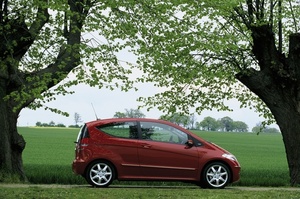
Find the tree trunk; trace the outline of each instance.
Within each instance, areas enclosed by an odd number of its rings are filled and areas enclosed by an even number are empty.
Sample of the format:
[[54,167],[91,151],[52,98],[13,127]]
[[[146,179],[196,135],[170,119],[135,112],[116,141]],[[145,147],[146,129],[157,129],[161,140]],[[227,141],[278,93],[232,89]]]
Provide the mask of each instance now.
[[271,28],[267,25],[252,27],[253,49],[254,54],[259,63],[260,70],[249,69],[238,74],[236,77],[262,100],[263,100],[271,111],[281,131],[285,148],[290,176],[290,185],[295,186],[300,184],[300,102],[300,34],[294,34],[290,35],[289,54],[287,58],[277,50],[275,43],[274,35]]
[[[275,82],[273,82],[273,85],[265,86],[258,85],[267,79],[262,76],[257,74],[250,77],[240,77],[240,81],[247,85],[250,90],[254,91],[266,104],[269,108],[274,116],[277,123],[280,128],[282,135],[286,153],[288,165],[289,166],[290,182],[291,186],[296,186],[300,184],[300,120],[300,115],[297,102],[295,104],[296,100],[295,95],[292,94],[292,89],[288,89],[289,91],[284,90],[277,87]],[[256,86],[261,88],[255,88],[251,82],[256,82]],[[276,154],[273,155],[276,156]],[[276,165],[273,166],[276,167]]]
[[[295,97],[291,94],[289,96],[287,92],[283,97],[277,92],[269,97],[264,99],[265,102],[270,109],[274,116],[276,121],[279,126],[282,133],[283,140],[285,148],[286,154],[289,170],[290,178],[290,182],[291,186],[296,186],[300,184],[300,141],[300,115],[298,107],[297,109],[298,104],[294,102],[296,102]],[[290,93],[294,92],[289,92]]]
[[6,89],[4,81],[0,81],[0,138],[1,142],[0,147],[0,182],[6,181],[12,179],[14,182],[17,177],[21,181],[27,181],[23,169],[22,156],[22,152],[25,147],[25,141],[22,136],[18,134],[17,129],[17,124],[18,112],[13,112],[11,107],[8,102],[3,99],[5,95],[5,89]]
[[300,138],[300,125],[300,115],[298,111],[292,107],[289,106],[291,105],[286,104],[286,107],[282,107],[282,111],[277,114],[276,113],[277,123],[279,124],[282,134],[286,152],[289,169],[290,175],[290,183],[292,186],[296,186],[300,184],[300,144],[299,146]]

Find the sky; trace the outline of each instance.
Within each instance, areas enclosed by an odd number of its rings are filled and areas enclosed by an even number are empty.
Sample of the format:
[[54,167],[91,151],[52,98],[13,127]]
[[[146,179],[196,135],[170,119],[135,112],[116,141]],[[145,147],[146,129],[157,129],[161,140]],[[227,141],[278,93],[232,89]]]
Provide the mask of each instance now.
[[[74,88],[75,94],[64,96],[58,96],[56,100],[48,103],[45,105],[68,112],[70,116],[68,117],[53,113],[48,110],[47,111],[42,108],[35,110],[31,110],[26,108],[21,111],[18,121],[18,126],[35,126],[37,122],[48,123],[52,121],[56,124],[62,123],[67,126],[75,124],[74,114],[77,113],[80,115],[83,122],[91,121],[96,119],[96,114],[99,119],[111,118],[117,112],[125,112],[125,109],[137,109],[138,105],[141,105],[135,100],[141,96],[149,96],[159,92],[159,88],[149,85],[141,85],[138,91],[132,90],[128,92],[124,92],[119,90],[113,90],[93,88],[86,85],[79,85]],[[205,117],[210,116],[216,119],[219,119],[223,117],[228,116],[235,121],[241,121],[247,123],[250,132],[255,125],[264,120],[258,114],[252,110],[245,108],[239,108],[239,102],[235,100],[228,101],[228,103],[233,112],[203,111],[201,115],[196,115],[196,121],[201,122]],[[148,113],[146,108],[144,108],[140,111],[145,114],[147,118],[153,118],[158,119],[164,113],[156,109],[151,109]]]
[[[125,112],[125,109],[137,109],[140,104],[135,100],[139,97],[151,96],[161,91],[161,88],[154,87],[152,84],[143,84],[136,86],[140,89],[137,91],[132,90],[128,92],[124,92],[119,90],[114,90],[93,88],[86,85],[78,85],[72,89],[74,89],[75,93],[71,95],[61,96],[56,97],[56,100],[44,105],[61,110],[69,113],[69,117],[64,116],[47,111],[42,108],[35,110],[31,110],[26,108],[21,111],[18,121],[18,126],[35,126],[37,122],[45,123],[49,123],[52,121],[56,124],[62,123],[67,126],[75,124],[74,114],[77,113],[80,115],[83,122],[91,121],[96,119],[95,113],[99,119],[112,118],[116,112]],[[196,115],[196,121],[201,122],[205,117],[209,116],[218,119],[228,116],[235,121],[241,121],[246,123],[251,131],[253,127],[264,119],[252,110],[238,107],[241,106],[237,100],[232,100],[228,102],[229,107],[234,110],[231,112],[203,111],[200,115]],[[119,60],[121,65],[128,63],[135,63],[137,58],[126,49],[125,49],[116,54]],[[144,108],[140,111],[145,114],[147,118],[151,118],[158,119],[164,113],[152,108],[148,113],[146,108]],[[136,71],[132,74],[135,76],[140,76],[140,71]],[[89,37],[98,38],[90,33]],[[100,43],[105,42],[100,39],[99,40]]]

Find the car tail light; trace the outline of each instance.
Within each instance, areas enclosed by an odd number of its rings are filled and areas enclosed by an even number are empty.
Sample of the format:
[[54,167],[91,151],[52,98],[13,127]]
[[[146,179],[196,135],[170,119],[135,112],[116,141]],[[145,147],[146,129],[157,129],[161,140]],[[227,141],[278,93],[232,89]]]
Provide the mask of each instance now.
[[89,140],[89,138],[82,138],[78,144],[81,148],[82,147],[88,146]]

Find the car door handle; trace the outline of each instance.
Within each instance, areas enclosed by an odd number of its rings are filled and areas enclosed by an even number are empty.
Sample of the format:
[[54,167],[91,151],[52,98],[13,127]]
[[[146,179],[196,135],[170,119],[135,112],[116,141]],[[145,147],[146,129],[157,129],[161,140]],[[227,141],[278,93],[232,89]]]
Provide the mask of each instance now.
[[146,144],[142,144],[140,145],[144,148],[151,148],[152,146],[153,145]]

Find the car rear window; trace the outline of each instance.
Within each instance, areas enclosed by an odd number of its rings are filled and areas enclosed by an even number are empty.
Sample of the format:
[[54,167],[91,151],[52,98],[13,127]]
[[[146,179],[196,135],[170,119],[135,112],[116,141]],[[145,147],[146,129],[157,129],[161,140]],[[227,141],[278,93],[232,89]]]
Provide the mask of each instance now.
[[116,122],[108,124],[107,124],[96,127],[99,130],[109,135],[116,137],[123,138],[136,139],[138,138],[138,134],[137,123],[135,122]]
[[78,135],[76,143],[77,142],[78,143],[79,142],[84,138],[89,138],[90,137],[89,134],[88,129],[85,123],[80,130]]

